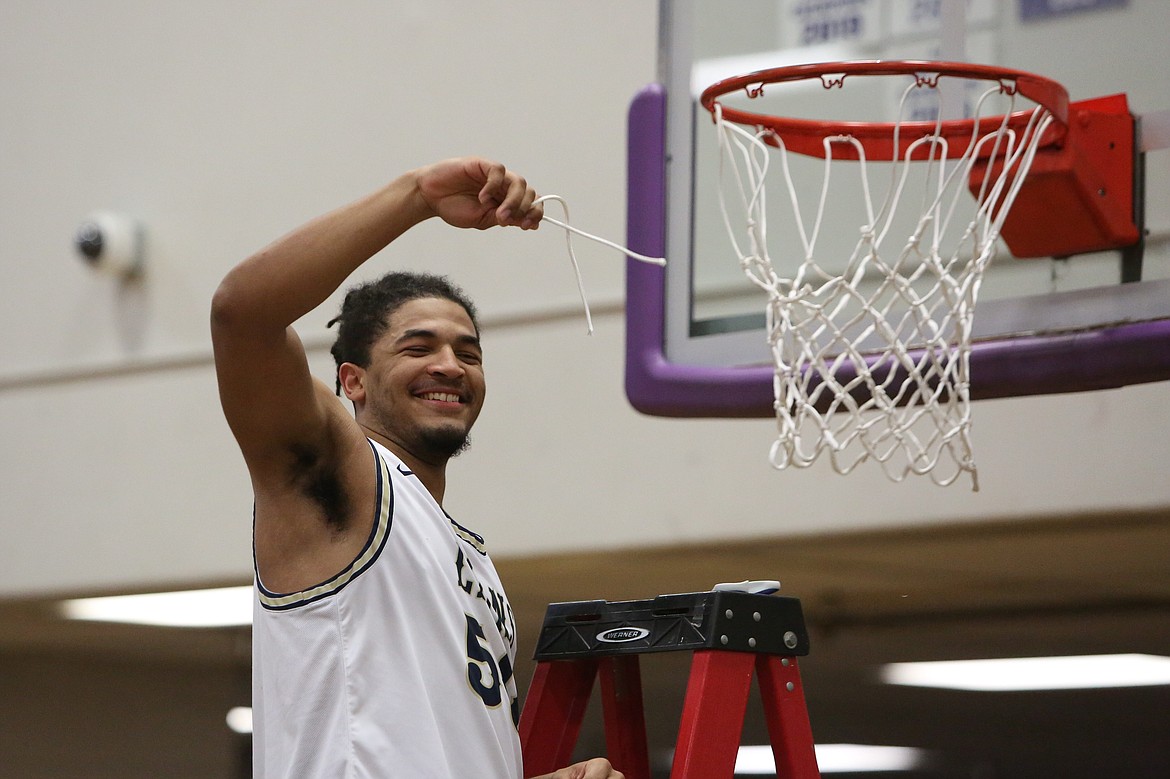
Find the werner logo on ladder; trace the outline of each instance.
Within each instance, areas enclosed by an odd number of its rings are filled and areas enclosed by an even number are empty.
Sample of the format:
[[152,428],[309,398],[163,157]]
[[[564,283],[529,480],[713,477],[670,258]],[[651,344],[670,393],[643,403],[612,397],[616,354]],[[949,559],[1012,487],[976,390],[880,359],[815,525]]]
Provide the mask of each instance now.
[[647,600],[619,602],[591,601],[551,604],[548,608],[534,657],[538,663],[519,725],[527,777],[549,771],[570,761],[596,675],[600,680],[608,758],[629,779],[650,779],[650,774],[638,655],[657,652],[693,651],[693,659],[670,779],[716,779],[732,777],[753,675],[757,676],[778,776],[784,779],[813,779],[819,776],[808,715],[796,658],[808,654],[808,638],[799,599],[767,595],[778,586],[777,582],[721,585],[711,592],[665,595]]

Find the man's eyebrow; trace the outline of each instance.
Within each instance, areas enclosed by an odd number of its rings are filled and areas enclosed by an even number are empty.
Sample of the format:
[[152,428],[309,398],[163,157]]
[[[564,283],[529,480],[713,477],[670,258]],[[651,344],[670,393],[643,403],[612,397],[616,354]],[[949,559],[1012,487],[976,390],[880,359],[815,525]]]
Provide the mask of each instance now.
[[405,330],[396,340],[401,341],[407,340],[413,338],[435,338],[436,334],[434,331],[421,328]]
[[[404,331],[397,340],[397,342],[405,341],[413,338],[434,339],[438,337],[435,331],[424,328],[415,328]],[[478,349],[482,349],[481,341],[477,336],[468,334],[461,334],[454,339],[458,344],[473,346]]]

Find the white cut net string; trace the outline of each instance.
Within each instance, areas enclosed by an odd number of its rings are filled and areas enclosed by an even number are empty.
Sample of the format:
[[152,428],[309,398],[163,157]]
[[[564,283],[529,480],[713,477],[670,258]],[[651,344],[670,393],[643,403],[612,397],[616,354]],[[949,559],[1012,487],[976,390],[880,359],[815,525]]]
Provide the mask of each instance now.
[[[864,145],[850,135],[825,136],[822,175],[811,229],[806,224],[783,140],[767,128],[754,133],[724,119],[718,102],[713,106],[720,151],[719,202],[727,232],[745,275],[767,293],[766,328],[775,366],[774,385],[778,435],[769,454],[775,468],[808,467],[826,450],[834,469],[844,475],[866,460],[876,459],[893,482],[928,473],[938,485],[952,484],[962,473],[969,473],[974,491],[979,487],[971,443],[969,355],[974,308],[983,273],[995,253],[997,237],[1052,117],[1039,106],[1021,130],[1008,125],[1009,110],[987,130],[979,130],[985,102],[1002,91],[997,84],[979,97],[968,147],[954,159],[948,159],[948,141],[937,132],[914,140],[901,158],[888,162],[890,179],[883,198],[875,200]],[[848,165],[856,178],[865,218],[848,258],[823,256],[817,245],[823,229],[859,229],[826,221],[831,172]],[[794,229],[782,274],[768,252],[766,181],[774,153],[791,206]],[[975,198],[967,190],[971,169],[986,161],[988,172]],[[738,193],[743,225],[736,229],[724,191],[725,187]],[[895,220],[899,205],[911,210],[909,234]],[[836,147],[847,146],[859,159],[833,159]],[[901,119],[893,129],[894,148],[898,148]],[[907,97],[919,84],[904,91],[901,111],[905,114]],[[974,210],[969,217],[955,217],[963,207]],[[910,197],[915,185],[921,187],[921,196]],[[725,182],[730,169],[735,187]]]
[[572,243],[572,234],[576,234],[607,246],[625,254],[638,261],[663,266],[667,263],[664,258],[651,257],[634,252],[627,248],[608,240],[581,230],[569,224],[570,218],[567,204],[563,198],[557,195],[546,195],[536,199],[533,204],[541,204],[548,201],[555,201],[560,205],[564,214],[564,222],[545,215],[542,221],[550,223],[565,230],[567,248],[585,313],[588,335],[593,333],[592,318],[579,266]]

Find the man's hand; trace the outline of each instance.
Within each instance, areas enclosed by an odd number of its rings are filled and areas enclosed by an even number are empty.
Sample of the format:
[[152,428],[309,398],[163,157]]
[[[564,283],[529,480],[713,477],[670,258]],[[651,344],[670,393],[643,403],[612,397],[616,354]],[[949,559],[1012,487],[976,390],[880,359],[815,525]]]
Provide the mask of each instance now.
[[523,229],[535,229],[543,216],[543,206],[533,204],[537,196],[535,190],[529,186],[524,178],[506,168],[501,164],[474,157],[467,157],[443,161],[417,170],[415,174],[419,194],[430,212],[455,227],[482,229],[498,226],[517,226]]
[[624,775],[613,768],[608,760],[604,758],[594,758],[559,770],[553,773],[534,779],[624,779]]

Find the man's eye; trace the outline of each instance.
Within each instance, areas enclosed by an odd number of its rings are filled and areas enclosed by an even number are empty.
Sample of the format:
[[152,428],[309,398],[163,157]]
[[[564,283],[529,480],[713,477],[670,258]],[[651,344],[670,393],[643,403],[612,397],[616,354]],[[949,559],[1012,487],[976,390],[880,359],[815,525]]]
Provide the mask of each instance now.
[[466,362],[474,364],[480,363],[482,359],[481,355],[476,353],[464,352],[459,355],[460,359]]

